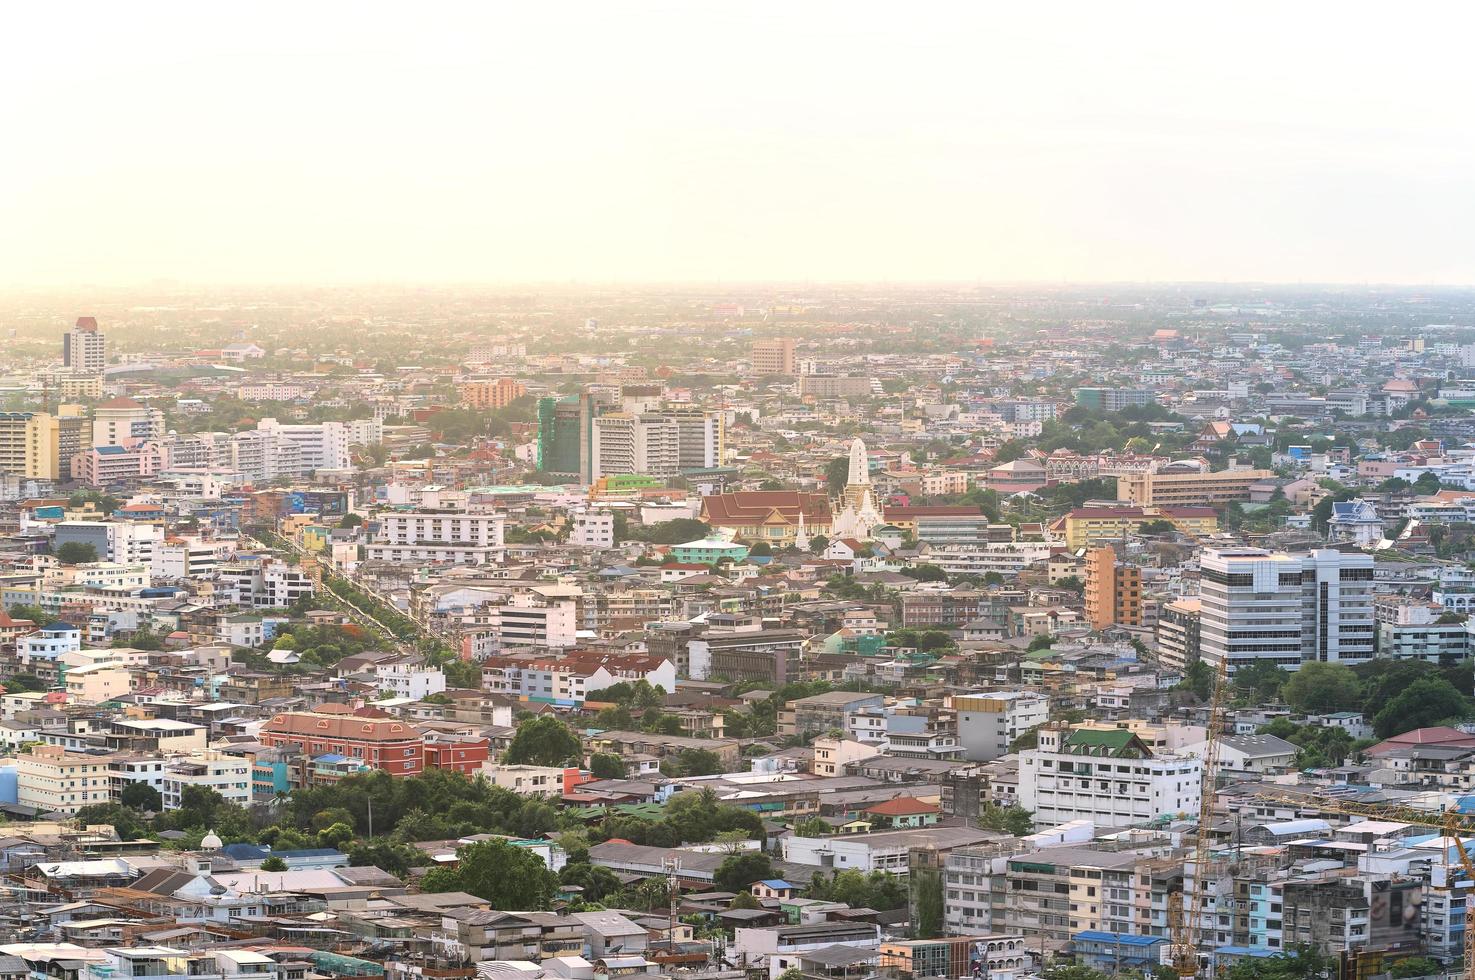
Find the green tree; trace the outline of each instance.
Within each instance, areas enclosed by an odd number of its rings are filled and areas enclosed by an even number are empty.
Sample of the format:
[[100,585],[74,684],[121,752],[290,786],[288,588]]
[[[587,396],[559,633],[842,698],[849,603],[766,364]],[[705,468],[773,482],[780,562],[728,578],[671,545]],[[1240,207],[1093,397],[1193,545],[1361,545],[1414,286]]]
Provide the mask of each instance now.
[[1041,976],[1046,980],[1108,980],[1107,975],[1094,969],[1081,965],[1070,964],[1052,967],[1042,971]]
[[810,540],[810,553],[817,555],[822,554],[829,546],[829,540],[825,535],[817,534]]
[[137,840],[147,835],[149,827],[137,811],[118,803],[88,805],[78,810],[75,816],[75,821],[78,826],[85,827],[91,825],[111,825],[121,840]]
[[1442,722],[1466,718],[1470,712],[1470,701],[1442,677],[1427,677],[1416,681],[1390,701],[1373,719],[1374,732],[1382,739],[1420,728],[1433,726]]
[[752,895],[750,891],[740,891],[735,894],[729,905],[729,909],[758,909],[762,907],[761,904],[756,897]]
[[556,894],[558,879],[537,855],[527,849],[499,840],[489,840],[463,846],[457,852],[457,865],[453,868],[438,868],[427,873],[421,883],[424,892],[464,891],[483,899],[495,910],[547,910]]
[[1243,957],[1223,973],[1224,980],[1329,980],[1337,975],[1336,963],[1331,957],[1319,951],[1315,946],[1299,944],[1273,956],[1265,957]]
[[260,869],[267,872],[283,872],[288,870],[288,866],[284,859],[275,855],[270,855],[261,862]]
[[480,690],[482,686],[482,674],[481,665],[477,662],[457,658],[447,661],[441,668],[446,678],[447,687],[471,690]]
[[928,939],[941,936],[943,927],[943,889],[941,875],[937,868],[915,868],[909,876],[912,894],[914,933],[916,938]]
[[1356,709],[1362,699],[1362,688],[1354,671],[1343,664],[1314,661],[1303,664],[1284,684],[1281,693],[1287,703],[1296,710],[1309,713],[1324,713]]
[[119,799],[122,804],[135,810],[156,813],[162,810],[162,797],[159,791],[147,783],[143,782],[131,782],[119,793]]
[[798,822],[793,827],[794,834],[801,837],[816,838],[830,836],[833,828],[824,820],[818,817],[812,817]]
[[6,611],[9,616],[15,620],[32,622],[39,627],[43,627],[57,621],[57,617],[48,613],[39,606],[26,604],[17,604],[9,607]]
[[562,722],[556,718],[545,715],[523,724],[518,728],[503,760],[504,764],[528,764],[546,766],[562,766],[581,756],[581,745],[576,735]]
[[1034,833],[1034,824],[1031,812],[1019,806],[1001,806],[990,803],[985,805],[979,815],[980,827],[998,831],[1020,837]]
[[733,892],[747,891],[754,882],[774,877],[771,861],[767,855],[757,851],[749,851],[729,856],[719,865],[714,877],[714,883],[718,890]]
[[832,496],[838,495],[847,485],[849,472],[849,459],[845,456],[833,457],[825,466],[825,479],[827,492]]
[[97,549],[91,544],[80,542],[66,542],[57,550],[56,556],[60,562],[66,565],[73,565],[98,561]]
[[[1253,661],[1240,667],[1234,674],[1233,685],[1236,695],[1247,698],[1257,704],[1264,704],[1278,701],[1283,695],[1283,688],[1291,678],[1291,674],[1279,666],[1268,661]],[[1309,664],[1305,666],[1320,666],[1316,664]],[[1356,687],[1355,676],[1352,681]]]
[[426,864],[424,853],[408,845],[381,838],[373,841],[358,841],[351,844],[347,851],[350,866],[361,867],[375,867],[402,879],[407,876],[411,868]]
[[1441,975],[1445,972],[1439,962],[1431,957],[1421,956],[1413,956],[1400,960],[1393,964],[1389,972],[1393,980],[1406,980],[1406,978]]
[[332,825],[318,832],[318,842],[321,847],[339,849],[354,838],[355,834],[354,828],[349,824],[340,822]]
[[611,753],[596,753],[590,759],[590,771],[593,776],[599,779],[625,779],[628,773],[625,763],[619,755]]
[[351,512],[344,515],[338,523],[338,528],[343,529],[351,529],[359,527],[364,523],[364,519],[360,515]]

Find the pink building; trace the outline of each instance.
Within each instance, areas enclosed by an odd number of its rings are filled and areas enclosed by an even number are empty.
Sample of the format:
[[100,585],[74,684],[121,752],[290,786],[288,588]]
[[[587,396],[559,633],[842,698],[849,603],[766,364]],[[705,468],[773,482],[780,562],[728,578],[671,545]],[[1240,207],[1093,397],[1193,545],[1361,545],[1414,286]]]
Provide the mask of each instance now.
[[74,456],[71,463],[72,478],[93,487],[104,487],[133,482],[156,475],[161,469],[162,455],[156,443],[130,439],[119,445],[98,446]]

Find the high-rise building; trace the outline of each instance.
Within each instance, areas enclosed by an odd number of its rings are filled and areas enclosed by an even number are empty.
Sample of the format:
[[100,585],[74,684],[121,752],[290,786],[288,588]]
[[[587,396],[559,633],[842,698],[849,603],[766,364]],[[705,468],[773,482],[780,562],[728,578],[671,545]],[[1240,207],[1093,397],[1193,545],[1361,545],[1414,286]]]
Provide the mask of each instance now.
[[1325,549],[1294,555],[1247,548],[1205,551],[1200,562],[1200,654],[1212,667],[1224,663],[1231,674],[1243,664],[1263,660],[1293,671],[1306,662],[1362,663],[1374,657],[1376,630],[1373,603],[1373,556]]
[[158,441],[165,435],[165,423],[162,411],[154,409],[128,398],[115,398],[97,406],[94,412],[92,439],[92,445],[97,447],[120,446],[132,440]]
[[475,409],[499,409],[507,407],[515,400],[526,394],[526,385],[514,379],[504,377],[496,380],[484,379],[468,380],[459,387],[462,404]]
[[666,409],[638,414],[618,413],[601,416],[593,420],[592,475],[594,479],[612,475],[639,474],[662,477],[674,476],[682,472],[710,468],[718,465],[718,420],[715,415],[697,410]]
[[70,478],[72,459],[91,447],[91,425],[85,417],[75,413],[73,406],[65,406],[56,414],[20,412],[0,413],[0,473],[46,480],[66,480]]
[[1174,670],[1182,670],[1199,659],[1200,649],[1199,631],[1200,613],[1200,600],[1196,598],[1181,598],[1162,605],[1156,626],[1157,654],[1159,662],[1163,667]]
[[75,374],[99,374],[103,372],[106,362],[106,336],[100,331],[95,317],[85,316],[78,318],[74,326],[63,338],[63,364]]
[[540,399],[538,409],[538,440],[537,469],[547,473],[572,477],[585,484],[593,481],[594,439],[594,423],[599,407],[590,393],[562,398],[547,397]]
[[263,418],[258,423],[256,431],[274,436],[278,440],[294,444],[301,449],[301,464],[304,469],[310,471],[325,469],[344,469],[350,465],[350,453],[351,437],[349,427],[342,422],[334,421],[310,424],[285,424],[277,422],[274,418]]
[[1117,412],[1128,407],[1141,407],[1157,402],[1154,394],[1146,389],[1131,389],[1096,387],[1084,387],[1073,390],[1077,405],[1092,411],[1103,412]]
[[1085,613],[1092,630],[1103,630],[1113,625],[1138,626],[1142,625],[1143,603],[1141,570],[1134,566],[1118,563],[1115,550],[1107,546],[1089,549],[1085,561]]
[[796,375],[795,340],[791,338],[773,338],[755,341],[751,350],[751,362],[752,372],[757,375]]

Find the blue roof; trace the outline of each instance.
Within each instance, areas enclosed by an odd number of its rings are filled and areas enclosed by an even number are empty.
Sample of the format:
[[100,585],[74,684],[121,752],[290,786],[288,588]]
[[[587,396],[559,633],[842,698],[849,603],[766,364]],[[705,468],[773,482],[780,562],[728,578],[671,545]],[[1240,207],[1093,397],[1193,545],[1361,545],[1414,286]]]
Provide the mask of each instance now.
[[344,761],[346,757],[340,754],[326,754],[314,758],[314,762],[325,762],[334,763]]
[[102,455],[114,455],[123,454],[127,451],[123,446],[109,445],[108,446],[94,447],[96,452]]
[[794,889],[796,886],[782,879],[771,879],[762,881],[759,883],[772,889]]
[[233,843],[220,848],[220,853],[233,859],[254,859],[266,857],[271,851],[266,847],[244,843]]
[[41,632],[80,632],[78,627],[62,621],[59,621],[41,629]]
[[1226,945],[1215,948],[1215,954],[1259,957],[1263,958],[1268,957],[1289,955],[1284,951],[1258,947]]
[[1161,937],[1101,931],[1087,930],[1075,934],[1073,940],[1097,941],[1127,946],[1148,946],[1169,941],[1167,937]]
[[342,852],[335,848],[309,848],[303,849],[272,851],[273,855],[285,858],[304,857],[322,857],[341,856]]

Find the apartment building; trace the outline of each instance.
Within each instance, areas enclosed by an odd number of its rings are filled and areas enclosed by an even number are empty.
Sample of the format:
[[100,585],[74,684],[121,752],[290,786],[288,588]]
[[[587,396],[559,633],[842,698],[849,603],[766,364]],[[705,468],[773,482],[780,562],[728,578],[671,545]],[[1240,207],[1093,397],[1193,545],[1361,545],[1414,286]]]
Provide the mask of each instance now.
[[1210,507],[1175,507],[1169,508],[1129,506],[1097,506],[1072,509],[1052,524],[1051,529],[1071,550],[1101,546],[1139,532],[1141,525],[1164,521],[1183,533],[1198,537],[1214,534],[1219,528],[1217,511]]
[[479,379],[469,380],[461,384],[459,390],[462,404],[470,408],[481,410],[495,410],[505,408],[517,399],[526,395],[526,385],[512,378],[504,377],[495,380],[487,379]]
[[834,730],[845,731],[847,727],[847,718],[853,712],[869,709],[884,709],[885,699],[883,695],[840,691],[833,691],[789,701],[778,713],[777,732],[780,737],[791,737],[807,733],[822,733]]
[[57,745],[36,745],[16,759],[17,802],[43,813],[50,812],[73,814],[84,807],[110,802],[111,789],[110,763],[105,757],[72,753]]
[[1247,468],[1237,468],[1221,471],[1164,471],[1121,474],[1117,479],[1117,499],[1144,507],[1154,506],[1167,508],[1200,507],[1220,507],[1227,503],[1249,501],[1251,484],[1276,477],[1275,471]]
[[1158,661],[1165,669],[1182,670],[1198,660],[1200,653],[1200,622],[1201,600],[1195,597],[1176,599],[1161,605],[1155,630]]
[[1470,655],[1471,635],[1466,623],[1458,616],[1448,614],[1441,604],[1423,601],[1400,595],[1379,595],[1374,598],[1374,612],[1377,625],[1377,657],[1385,659],[1422,660],[1435,664],[1461,660]]
[[307,471],[348,468],[350,462],[350,447],[354,441],[348,424],[336,421],[301,424],[283,424],[272,418],[263,418],[258,422],[256,431],[277,441],[295,445],[299,449],[301,467]]
[[774,338],[755,341],[751,348],[751,370],[754,375],[785,375],[792,376],[797,373],[797,368],[795,355],[796,343],[793,338]]
[[77,543],[91,546],[99,560],[128,565],[136,564],[151,565],[155,547],[164,541],[166,531],[161,525],[137,522],[68,520],[56,524],[52,547],[58,549],[68,543]]
[[258,739],[267,746],[292,746],[309,757],[339,756],[365,766],[385,771],[394,776],[420,775],[424,768],[424,745],[422,736],[407,723],[394,719],[378,717],[362,717],[349,714],[308,712],[285,712],[272,717],[262,727]]
[[951,696],[949,704],[956,716],[958,736],[962,746],[962,757],[972,761],[992,761],[1007,753],[1011,744],[1022,735],[1048,721],[1050,699],[1045,695],[1033,692],[982,692],[973,694]]
[[67,480],[71,475],[71,460],[78,454],[90,448],[92,436],[91,423],[79,414],[67,414],[71,411],[81,412],[74,406],[64,406],[58,414],[23,412],[0,412],[0,475],[11,475],[43,480]]
[[128,398],[115,398],[97,405],[93,411],[93,429],[91,443],[94,447],[126,445],[133,441],[144,442],[157,441],[163,438],[166,432],[163,412]]
[[244,806],[251,804],[252,793],[251,763],[243,756],[228,755],[212,751],[206,751],[195,755],[177,757],[169,761],[162,770],[161,793],[165,810],[176,809],[182,805],[184,791],[191,786],[216,791],[229,802]]
[[500,561],[504,551],[504,519],[501,515],[418,511],[387,514],[377,519],[378,525],[372,541],[364,547],[367,559],[401,563],[439,562],[474,565],[492,564]]
[[105,335],[99,328],[95,317],[86,316],[78,318],[72,329],[63,335],[63,365],[76,375],[95,375],[103,373],[106,365],[107,344]]
[[1047,725],[1038,728],[1038,748],[1020,752],[1019,783],[1020,805],[1034,813],[1038,824],[1056,824],[1087,818],[1100,827],[1126,826],[1148,822],[1161,816],[1199,812],[1201,764],[1197,758],[1155,753],[1139,736],[1129,730]]
[[1084,606],[1087,621],[1093,630],[1104,630],[1114,625],[1127,626],[1142,626],[1143,612],[1142,574],[1140,568],[1118,562],[1115,550],[1109,547],[1098,547],[1088,550],[1085,560]]
[[1212,665],[1226,664],[1231,673],[1241,665],[1262,659],[1292,671],[1307,661],[1361,663],[1374,657],[1376,637],[1373,604],[1373,558],[1368,554],[1321,550],[1305,554],[1274,553],[1260,549],[1205,550],[1201,559],[1200,586],[1200,654]]
[[224,594],[231,603],[257,609],[284,609],[301,599],[314,595],[317,590],[317,578],[309,568],[279,559],[254,556],[243,556],[234,561],[218,565],[217,571]]

